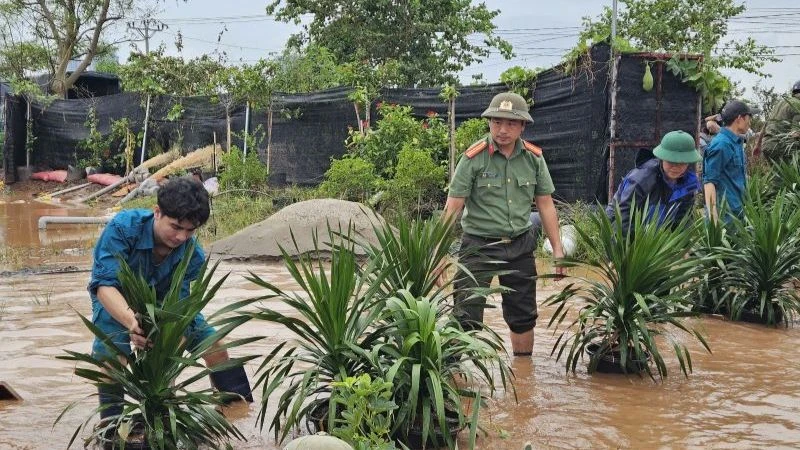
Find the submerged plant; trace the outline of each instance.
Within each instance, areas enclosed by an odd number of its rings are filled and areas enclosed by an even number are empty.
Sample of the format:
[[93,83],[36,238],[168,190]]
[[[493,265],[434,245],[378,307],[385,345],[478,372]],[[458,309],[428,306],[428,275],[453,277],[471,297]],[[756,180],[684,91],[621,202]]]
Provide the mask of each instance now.
[[738,320],[754,314],[760,320],[768,324],[787,323],[800,312],[800,297],[793,283],[800,275],[800,210],[790,204],[786,197],[785,191],[780,191],[772,203],[768,204],[759,197],[748,198],[744,205],[744,219],[734,221],[734,232],[732,238],[736,251],[732,253],[732,259],[727,276],[727,281],[733,290],[730,313],[731,319]]
[[[74,372],[99,388],[122,386],[125,397],[119,399],[123,412],[93,430],[87,440],[105,440],[111,430],[119,430],[123,443],[128,432],[139,431],[150,447],[161,449],[195,448],[201,444],[220,449],[231,438],[244,439],[243,434],[215,408],[223,404],[230,395],[207,388],[189,390],[212,372],[243,366],[251,357],[234,358],[208,369],[198,361],[213,345],[250,318],[239,314],[224,318],[220,317],[244,306],[250,301],[232,303],[209,316],[209,323],[218,330],[194,348],[189,348],[184,335],[196,316],[214,297],[227,275],[212,285],[211,280],[217,265],[208,270],[208,260],[203,266],[187,297],[181,299],[181,289],[193,250],[191,246],[173,274],[169,291],[162,301],[158,301],[155,290],[143,276],[134,273],[124,260],[120,262],[119,279],[122,293],[131,308],[139,315],[141,327],[152,344],[150,348],[128,355],[114,345],[114,336],[107,335],[89,320],[81,316],[83,322],[106,346],[111,356],[107,358],[66,350],[67,355],[57,358],[82,363]],[[68,448],[94,416],[108,406],[98,406],[72,436]],[[253,337],[226,342],[221,348],[229,349],[260,339]],[[179,377],[189,368],[200,370],[179,382]],[[76,402],[67,407],[56,420],[56,423],[70,410],[80,403]]]
[[[566,357],[566,370],[573,372],[587,347],[598,347],[589,360],[589,373],[594,372],[602,358],[607,354],[618,353],[618,365],[623,372],[642,369],[655,379],[651,366],[645,363],[630,364],[635,361],[642,362],[651,358],[661,379],[667,375],[667,368],[660,350],[658,336],[664,336],[670,339],[682,372],[687,376],[692,370],[691,356],[685,345],[664,332],[667,325],[695,336],[706,349],[710,350],[703,336],[696,330],[683,323],[681,318],[693,315],[685,286],[696,276],[697,258],[687,254],[693,232],[685,220],[672,227],[662,225],[648,217],[645,208],[633,210],[629,231],[626,235],[618,205],[613,222],[602,210],[592,214],[589,219],[593,228],[597,230],[601,256],[590,256],[584,261],[569,257],[556,262],[565,267],[580,267],[586,269],[590,275],[566,286],[562,291],[548,298],[544,304],[557,307],[547,326],[559,326],[566,321],[571,321],[561,332],[552,349],[557,359]],[[577,227],[580,238],[587,241],[592,238],[583,227]],[[570,319],[573,306],[578,308],[577,317]]]

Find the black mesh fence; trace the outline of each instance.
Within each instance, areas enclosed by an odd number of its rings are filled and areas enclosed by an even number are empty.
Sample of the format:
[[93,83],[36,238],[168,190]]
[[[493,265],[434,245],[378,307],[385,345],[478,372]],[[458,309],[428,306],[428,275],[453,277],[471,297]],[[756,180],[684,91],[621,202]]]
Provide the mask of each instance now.
[[[555,197],[565,201],[606,201],[609,133],[608,45],[597,45],[573,72],[566,74],[560,66],[540,73],[532,87],[534,104],[531,113],[535,122],[526,128],[524,137],[542,147],[556,187]],[[348,129],[358,127],[353,104],[347,99],[349,88],[336,89],[300,95],[277,94],[273,104],[271,141],[262,140],[256,149],[262,161],[269,164],[272,185],[296,184],[313,185],[320,183],[333,158],[344,155]],[[696,134],[697,93],[657,65],[653,65],[656,87],[650,92],[644,92],[641,83],[646,55],[626,55],[620,58],[617,104],[617,141],[615,181],[632,168],[638,148],[651,148],[667,130],[682,129]],[[75,164],[88,155],[78,145],[89,134],[85,124],[90,108],[97,110],[98,130],[107,135],[113,120],[127,116],[134,131],[138,133],[144,121],[146,98],[133,92],[92,98],[56,101],[46,106],[34,103],[32,110],[36,140],[32,157],[33,163],[40,169],[63,168],[68,164]],[[148,156],[168,148],[180,140],[184,149],[201,148],[215,141],[224,145],[226,138],[226,107],[206,97],[177,98],[157,97],[151,99],[148,139]],[[24,164],[25,103],[10,95],[5,99],[7,136],[4,145],[8,180],[8,166]],[[378,101],[410,105],[417,117],[424,117],[430,110],[446,117],[448,107],[439,97],[440,89],[384,89]],[[507,89],[503,84],[461,87],[456,102],[456,123],[479,116],[494,95]],[[267,134],[268,111],[250,110],[249,127],[252,133],[259,127]],[[243,132],[246,114],[244,104],[230,108],[232,131]],[[168,113],[177,103],[183,107],[183,113],[177,121],[166,120]],[[235,138],[234,144],[241,146],[242,142]],[[373,108],[373,124],[377,117]]]

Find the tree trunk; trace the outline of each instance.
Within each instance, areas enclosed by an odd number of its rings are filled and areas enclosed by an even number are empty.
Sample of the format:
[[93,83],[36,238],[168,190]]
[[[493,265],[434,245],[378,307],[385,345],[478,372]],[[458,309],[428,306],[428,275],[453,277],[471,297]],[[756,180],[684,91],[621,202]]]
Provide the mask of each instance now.
[[267,136],[266,159],[266,165],[268,173],[270,172],[271,148],[271,143],[273,127],[273,106],[271,102],[270,102],[267,115]]
[[226,115],[227,137],[227,151],[230,152],[231,148],[231,119],[230,112],[227,108],[226,111]]
[[455,157],[456,153],[455,138],[455,97],[452,97],[449,102],[448,114],[449,128],[449,179],[452,180],[455,168]]

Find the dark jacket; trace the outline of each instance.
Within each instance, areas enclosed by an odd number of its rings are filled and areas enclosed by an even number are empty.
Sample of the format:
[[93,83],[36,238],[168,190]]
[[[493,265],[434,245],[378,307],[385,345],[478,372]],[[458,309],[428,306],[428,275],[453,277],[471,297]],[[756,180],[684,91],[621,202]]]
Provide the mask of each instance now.
[[606,210],[607,215],[614,222],[615,218],[614,204],[618,204],[620,208],[623,230],[627,235],[631,217],[631,205],[635,203],[635,208],[640,211],[647,201],[648,206],[647,217],[651,218],[657,218],[659,224],[666,223],[673,226],[682,220],[692,209],[695,195],[700,189],[698,178],[691,168],[673,185],[668,184],[661,169],[661,161],[657,159],[652,159],[632,170],[626,175]]

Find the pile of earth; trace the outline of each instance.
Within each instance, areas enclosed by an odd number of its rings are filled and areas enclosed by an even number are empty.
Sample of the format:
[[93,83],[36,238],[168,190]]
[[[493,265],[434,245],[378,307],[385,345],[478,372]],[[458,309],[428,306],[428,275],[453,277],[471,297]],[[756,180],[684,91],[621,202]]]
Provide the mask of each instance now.
[[[215,242],[208,246],[208,252],[219,259],[249,260],[273,260],[281,257],[281,246],[289,255],[296,256],[314,250],[314,240],[316,236],[318,246],[323,250],[328,248],[327,244],[330,240],[329,229],[339,233],[347,233],[349,228],[352,235],[360,242],[378,244],[373,228],[383,223],[383,218],[360,203],[334,199],[314,199],[292,204],[282,209],[265,220],[247,227],[233,235]],[[356,254],[363,255],[363,250],[356,246]]]

